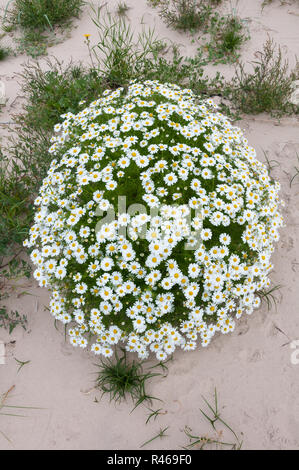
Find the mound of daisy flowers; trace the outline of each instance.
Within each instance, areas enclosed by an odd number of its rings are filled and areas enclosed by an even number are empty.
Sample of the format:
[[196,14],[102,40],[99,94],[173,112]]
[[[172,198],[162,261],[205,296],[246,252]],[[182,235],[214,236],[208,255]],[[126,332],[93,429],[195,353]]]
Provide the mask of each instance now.
[[164,360],[179,346],[185,350],[194,350],[198,345],[207,346],[216,332],[226,334],[234,329],[236,320],[245,313],[250,314],[260,305],[259,291],[270,284],[268,275],[272,267],[270,260],[274,242],[279,239],[278,230],[283,223],[279,210],[279,183],[272,180],[239,128],[232,126],[226,117],[219,113],[211,100],[201,101],[189,90],[156,81],[146,81],[142,83],[132,82],[128,89],[106,90],[100,98],[89,105],[76,115],[69,113],[63,115],[63,124],[56,124],[49,151],[54,158],[35,202],[36,209],[35,222],[24,244],[32,249],[31,258],[36,267],[34,274],[40,285],[50,288],[52,295],[50,307],[53,317],[67,325],[71,344],[84,348],[89,344],[93,352],[108,357],[113,354],[113,345],[120,343],[129,351],[137,352],[140,358],[146,358],[152,350],[159,360]]

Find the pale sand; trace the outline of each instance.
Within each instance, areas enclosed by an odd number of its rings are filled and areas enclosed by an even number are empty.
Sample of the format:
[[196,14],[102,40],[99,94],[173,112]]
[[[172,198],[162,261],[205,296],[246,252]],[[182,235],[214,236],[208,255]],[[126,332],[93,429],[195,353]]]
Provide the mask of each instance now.
[[[42,410],[25,410],[26,418],[0,416],[0,430],[10,437],[16,449],[138,449],[141,444],[155,435],[159,428],[169,426],[168,437],[156,440],[146,448],[177,449],[188,443],[182,429],[188,424],[196,434],[210,434],[210,427],[199,411],[204,405],[201,394],[211,400],[216,386],[223,416],[238,434],[243,433],[244,449],[290,449],[299,447],[299,366],[291,363],[290,341],[299,339],[298,290],[296,279],[299,268],[298,176],[290,189],[289,180],[297,163],[296,150],[299,154],[299,123],[297,118],[286,118],[279,122],[265,115],[252,118],[248,116],[237,124],[245,130],[251,145],[255,146],[260,159],[264,161],[263,150],[268,152],[268,157],[280,163],[272,174],[282,183],[282,196],[286,203],[284,211],[287,227],[283,230],[273,258],[275,268],[271,276],[274,284],[282,284],[279,307],[268,312],[265,305],[252,315],[241,320],[233,334],[215,338],[209,348],[187,353],[176,351],[167,379],[154,379],[149,388],[150,393],[164,400],[165,404],[155,403],[154,408],[162,407],[167,413],[145,426],[147,411],[141,406],[130,415],[131,404],[110,404],[107,397],[95,404],[95,396],[100,401],[100,392],[93,390],[96,374],[95,357],[64,342],[62,326],[57,333],[49,312],[45,311],[49,298],[46,290],[37,288],[35,282],[24,280],[18,292],[27,291],[32,295],[18,297],[16,292],[11,293],[8,305],[28,316],[29,328],[26,333],[19,327],[10,336],[0,329],[0,340],[17,342],[7,346],[7,365],[0,365],[1,393],[16,385],[7,404],[42,407]],[[249,24],[251,39],[244,47],[242,57],[246,60],[252,59],[255,51],[260,49],[268,34],[281,44],[293,65],[298,41],[299,9],[297,4],[281,6],[276,0],[261,13],[261,0],[242,0],[237,7],[241,16],[250,18]],[[49,53],[67,62],[70,57],[87,62],[89,58],[82,34],[91,33],[91,41],[95,39],[96,31],[86,10],[66,41],[49,49]],[[129,0],[128,4],[132,6],[128,16],[137,31],[142,14],[145,24],[155,24],[158,37],[167,37],[182,44],[182,53],[191,54],[195,47],[190,42],[190,37],[167,29],[154,10],[149,7],[144,0]],[[0,78],[6,82],[8,103],[0,115],[0,123],[8,121],[21,106],[21,91],[14,78],[27,58],[19,56],[10,58],[0,64]],[[14,358],[32,361],[18,372]],[[0,450],[12,447],[0,434]],[[229,76],[233,67],[222,66],[209,69],[222,70]],[[0,135],[6,135],[6,126],[0,126]],[[0,7],[4,7],[8,0],[0,0]]]

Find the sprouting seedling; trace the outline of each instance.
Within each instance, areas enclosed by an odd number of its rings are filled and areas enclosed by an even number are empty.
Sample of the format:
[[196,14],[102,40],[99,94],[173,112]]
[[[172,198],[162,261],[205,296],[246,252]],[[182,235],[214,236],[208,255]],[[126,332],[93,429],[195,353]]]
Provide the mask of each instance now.
[[148,395],[145,393],[143,394],[141,394],[141,395],[136,402],[134,407],[133,408],[130,413],[131,413],[141,404],[145,402],[152,404],[153,400],[157,400],[162,402],[164,401],[156,397]]
[[[291,177],[290,182],[290,187],[291,187],[294,180],[299,174],[299,167],[298,169],[295,165],[295,170],[296,170],[295,174]],[[299,163],[299,156],[297,152],[296,154],[297,158],[297,159]]]
[[270,177],[272,178],[272,177],[271,173],[273,169],[279,166],[279,162],[276,160],[272,159],[270,160],[267,155],[267,154],[263,149],[263,153],[265,158],[265,163]]
[[227,427],[233,434],[238,441],[238,438],[236,434],[228,424],[224,422],[220,416],[220,411],[219,413],[218,406],[217,390],[215,387],[214,394],[214,407],[207,401],[205,397],[202,397],[205,402],[212,413],[214,415],[210,418],[204,411],[200,409],[201,413],[206,417],[211,424],[214,430],[216,430],[215,425],[216,422],[219,421]]
[[267,290],[265,289],[263,289],[257,292],[257,294],[260,298],[263,303],[264,300],[267,304],[267,307],[269,311],[272,307],[272,303],[277,309],[277,304],[278,300],[273,293],[278,290],[283,286],[280,285],[276,285],[271,288]]
[[146,422],[147,425],[152,418],[153,418],[154,422],[158,416],[166,413],[164,412],[162,412],[162,408],[156,409],[158,410],[153,410],[150,408],[148,408],[151,413],[148,416]]
[[[200,410],[204,417],[208,420],[212,427],[214,431],[218,432],[215,425],[216,421],[221,423],[232,433],[236,440],[236,443],[232,445],[234,449],[240,449],[242,445],[242,441],[240,441],[237,435],[230,425],[229,425],[221,418],[220,413],[218,407],[218,400],[216,387],[215,386],[214,395],[214,405],[210,404],[206,399],[205,397],[202,397],[212,414],[211,416],[210,416],[201,409]],[[232,444],[226,443],[221,443],[224,445],[230,445]],[[204,442],[207,443],[207,441]],[[220,443],[220,441],[217,442]]]
[[17,358],[14,358],[17,363],[19,364],[19,369],[18,367],[17,374],[21,369],[21,368],[27,364],[28,364],[32,361],[29,360],[25,361],[18,360]]
[[143,443],[140,447],[141,448],[153,441],[159,438],[167,437],[166,432],[169,428],[169,426],[167,426],[167,427],[163,429],[161,428],[159,432],[159,433],[149,440]]

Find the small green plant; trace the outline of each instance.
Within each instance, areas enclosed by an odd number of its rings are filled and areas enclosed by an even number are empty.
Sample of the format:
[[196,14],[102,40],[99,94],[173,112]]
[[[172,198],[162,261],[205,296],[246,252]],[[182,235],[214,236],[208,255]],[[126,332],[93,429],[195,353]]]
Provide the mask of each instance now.
[[265,288],[257,292],[257,294],[261,300],[262,302],[266,302],[267,308],[269,311],[273,306],[277,307],[278,300],[274,293],[275,292],[281,289],[282,285],[276,285],[271,288],[267,289]]
[[82,6],[84,2],[81,0],[14,0],[13,7],[9,14],[7,16],[8,23],[12,23],[28,30],[37,29],[42,31],[49,28],[52,29],[54,25],[61,25],[71,18],[79,15]]
[[[294,167],[296,171],[295,171],[294,175],[291,176],[290,181],[290,187],[291,187],[295,179],[295,178],[299,176],[299,168],[296,166]],[[298,163],[299,163],[299,156],[297,152],[296,154]]]
[[19,360],[16,358],[14,358],[17,363],[19,366],[17,372],[18,373],[22,368],[23,367],[31,362],[30,360],[24,361]]
[[161,439],[165,437],[167,437],[166,431],[169,429],[169,426],[168,426],[163,429],[161,428],[159,432],[152,438],[143,443],[140,447],[141,448],[145,446],[155,440],[159,438]]
[[161,2],[161,0],[148,0],[149,5],[151,5],[153,7],[157,7]]
[[[25,331],[27,328],[27,316],[16,311],[11,311],[5,306],[4,302],[8,297],[6,290],[8,280],[16,280],[21,278],[24,276],[30,278],[31,268],[25,259],[18,258],[23,248],[16,248],[16,243],[11,244],[11,242],[5,238],[1,240],[0,247],[0,303],[2,304],[0,307],[0,328],[7,329],[10,335],[17,326],[21,326]],[[10,234],[15,235],[11,229]],[[14,254],[11,253],[15,250]]]
[[[2,306],[0,308],[0,328],[4,328],[4,329],[8,330],[9,334],[11,334],[17,326],[21,326],[26,332],[27,326],[27,322],[28,324],[27,318],[25,315],[21,315],[18,311],[8,311],[6,307]],[[2,301],[2,296],[0,296],[0,301]]]
[[164,412],[162,412],[162,408],[156,409],[158,410],[153,410],[150,408],[147,409],[150,411],[150,412],[147,418],[146,423],[147,424],[149,423],[151,419],[156,420],[158,416],[164,414]]
[[159,13],[166,25],[175,29],[179,30],[192,32],[200,29],[207,24],[213,11],[213,3],[221,3],[219,2],[209,2],[205,0],[162,0],[159,3],[160,13]]
[[[17,50],[21,54],[25,53],[34,58],[47,54],[47,47],[51,46],[60,42],[68,31],[72,17],[78,16],[84,1],[82,0],[12,0],[7,3],[4,15],[2,29],[7,32],[17,28],[21,28],[22,36],[16,39],[18,45]],[[55,26],[62,26],[63,32],[57,36],[57,27],[55,31]]]
[[43,70],[38,63],[32,63],[24,67],[22,74],[20,75],[22,79],[22,87],[25,92],[28,99],[25,108],[25,113],[17,119],[18,123],[25,122],[28,129],[41,130],[48,132],[52,132],[54,126],[60,119],[61,114],[68,112],[77,113],[81,107],[78,102],[94,100],[102,93],[104,86],[101,78],[96,69],[84,68],[83,65],[71,63],[64,65],[56,59],[46,60],[47,70]]
[[[187,448],[193,448],[195,447],[202,450],[208,446],[216,446],[216,448],[223,447],[223,446],[228,447],[232,450],[240,450],[243,443],[238,436],[231,426],[226,423],[222,418],[218,406],[218,402],[217,391],[215,387],[214,394],[214,403],[210,404],[206,399],[207,398],[202,397],[206,404],[209,410],[209,414],[206,412],[200,409],[203,416],[207,419],[216,435],[212,437],[205,435],[201,436],[197,436],[191,433],[192,430],[188,427],[185,428],[185,433],[189,439],[190,442],[187,446]],[[233,436],[235,440],[234,442],[223,442],[222,437],[223,431],[217,431],[215,424],[217,423],[222,424]]]
[[99,7],[98,10],[94,10],[95,15],[93,21],[98,29],[99,39],[96,45],[91,48],[87,40],[92,62],[95,58],[96,63],[94,66],[98,69],[100,74],[105,77],[107,84],[112,88],[125,85],[132,79],[137,77],[144,73],[144,62],[148,60],[152,61],[153,55],[160,43],[155,37],[154,29],[143,30],[134,41],[134,32],[131,26],[123,17],[115,19],[108,13],[106,19],[101,19],[101,10]]
[[237,59],[239,56],[238,52],[244,41],[248,39],[249,36],[245,34],[243,23],[237,16],[233,15],[221,16],[217,14],[214,14],[211,19],[210,25],[207,30],[211,37],[210,41],[207,45],[209,61],[213,61],[217,63],[222,62],[231,62]]
[[268,112],[275,115],[280,115],[287,113],[298,112],[298,106],[292,105],[289,101],[292,91],[292,83],[296,78],[296,71],[289,71],[288,61],[283,59],[281,48],[278,46],[269,38],[264,45],[262,51],[257,52],[258,60],[252,62],[253,68],[253,72],[246,72],[243,64],[241,63],[237,66],[236,73],[230,85],[230,94],[232,99],[238,106],[242,112],[256,114],[263,112]]
[[270,176],[272,182],[273,180],[273,178],[271,174],[273,169],[279,167],[280,165],[278,161],[273,159],[269,159],[269,158],[266,151],[263,150],[264,155],[265,159],[265,164],[267,168],[269,176]]
[[[262,9],[266,6],[272,3],[274,1],[272,0],[263,0],[262,3]],[[290,0],[280,0],[280,5],[290,5]],[[298,3],[298,0],[293,0],[293,3]]]
[[26,29],[21,37],[17,39],[17,51],[22,54],[26,54],[34,58],[47,54],[47,48],[49,44],[49,41],[47,36],[39,30],[28,30]]
[[158,398],[148,395],[145,388],[147,381],[156,376],[161,376],[161,373],[145,372],[143,370],[144,361],[129,361],[127,357],[126,351],[122,349],[122,355],[120,358],[116,349],[114,361],[110,358],[103,360],[102,358],[99,366],[100,370],[96,382],[97,386],[102,390],[102,395],[109,394],[110,398],[110,401],[120,402],[130,396],[135,405],[132,411],[143,402],[152,402],[152,400],[159,400]]

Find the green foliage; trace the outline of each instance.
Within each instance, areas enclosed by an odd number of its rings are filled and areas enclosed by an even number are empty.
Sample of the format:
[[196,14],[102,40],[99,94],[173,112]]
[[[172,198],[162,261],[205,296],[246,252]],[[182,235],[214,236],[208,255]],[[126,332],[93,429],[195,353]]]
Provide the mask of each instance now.
[[155,38],[153,29],[144,30],[134,40],[134,32],[130,24],[126,22],[124,18],[114,19],[109,13],[106,20],[101,18],[101,9],[96,10],[94,10],[95,15],[93,21],[98,29],[99,40],[97,44],[90,49],[91,59],[95,59],[97,68],[100,74],[104,76],[108,84],[112,89],[127,84],[132,79],[144,74],[144,62],[152,59],[155,52],[161,43]]
[[20,26],[26,29],[35,29],[44,30],[49,28],[53,30],[53,26],[62,24],[74,16],[78,16],[81,8],[84,2],[81,0],[14,0],[13,9],[8,17],[10,22]]
[[88,102],[97,98],[103,90],[103,86],[101,78],[96,70],[92,69],[84,69],[83,66],[70,63],[65,66],[56,59],[51,60],[47,60],[47,71],[42,70],[38,63],[25,66],[22,74],[23,82],[23,88],[27,95],[28,100],[25,106],[25,115],[22,115],[22,119],[28,127],[38,130],[52,131],[54,125],[60,121],[60,115],[68,112],[77,113],[80,109],[79,102],[85,100]]
[[244,27],[242,21],[236,16],[232,15],[222,16],[215,14],[211,19],[210,25],[208,31],[211,37],[210,41],[207,45],[209,60],[217,63],[222,62],[231,62],[236,60],[239,56],[238,52],[244,41],[250,37],[244,33]]
[[160,431],[152,438],[143,443],[140,447],[141,448],[145,446],[155,440],[159,438],[167,437],[166,431],[169,429],[169,426],[168,426],[164,428],[160,428]]
[[[18,311],[11,311],[9,312],[6,307],[2,306],[0,308],[0,328],[3,328],[8,330],[8,331],[10,335],[17,326],[21,326],[25,331],[27,327],[27,318],[25,315],[21,315]],[[0,295],[0,299],[1,301],[1,297]]]
[[[98,72],[106,86],[113,88],[120,86],[127,86],[132,79],[143,80],[158,80],[163,83],[170,82],[191,88],[195,93],[210,96],[222,88],[222,80],[219,74],[212,80],[204,76],[203,65],[207,62],[198,54],[195,59],[184,58],[179,52],[178,47],[168,45],[156,37],[153,29],[144,30],[135,40],[131,26],[123,19],[114,20],[109,14],[106,21],[101,19],[101,9],[94,10],[95,15],[94,22],[98,28],[99,34],[99,42],[92,48],[88,39],[87,42],[93,66]],[[164,57],[167,51],[169,58]]]
[[62,41],[60,37],[54,29],[55,26],[61,26],[63,31],[63,38],[70,25],[72,17],[78,16],[84,1],[82,0],[12,0],[7,3],[4,15],[2,27],[4,31],[8,32],[18,27],[22,30],[22,36],[16,39],[17,45],[17,51],[22,54],[26,54],[34,58],[47,54],[47,48]]
[[[210,424],[214,432],[216,432],[216,436],[210,437],[206,435],[202,436],[197,436],[191,433],[191,429],[187,427],[185,429],[185,433],[188,438],[190,443],[187,446],[188,449],[195,447],[200,450],[202,450],[208,446],[216,446],[216,448],[220,448],[225,447],[231,450],[240,450],[243,443],[238,436],[231,426],[226,423],[222,418],[219,410],[218,403],[217,391],[215,387],[214,394],[214,403],[210,404],[204,397],[202,397],[207,406],[209,411],[205,412],[200,409],[201,413],[207,420]],[[234,442],[225,442],[222,440],[223,430],[217,431],[215,424],[217,423],[222,425],[234,436]]]
[[[295,178],[299,176],[299,168],[295,166],[296,167],[294,167],[296,171],[295,172],[291,177],[290,180],[290,187],[291,187],[295,179]],[[296,151],[296,155],[298,163],[299,163],[299,156],[297,152]]]
[[298,112],[298,108],[288,102],[292,92],[292,83],[296,78],[296,71],[289,72],[288,61],[283,59],[281,48],[274,43],[272,39],[268,39],[264,45],[263,50],[258,52],[258,60],[252,62],[253,70],[251,73],[245,71],[244,64],[240,63],[237,68],[236,73],[230,85],[230,92],[232,100],[236,103],[242,112],[256,114],[263,112],[268,112],[272,114],[281,115],[285,113]]
[[204,0],[162,0],[159,3],[160,13],[159,11],[161,17],[167,26],[186,32],[196,31],[202,28],[208,22],[213,11],[213,4],[221,3],[218,1],[211,2]]
[[34,58],[47,54],[47,48],[49,44],[48,37],[39,30],[31,29],[26,29],[21,37],[16,40],[18,45],[17,48],[18,52],[22,54],[26,54]]
[[151,402],[158,399],[152,396],[148,395],[145,388],[147,381],[156,376],[161,376],[161,373],[143,372],[143,361],[128,361],[126,351],[122,349],[123,356],[119,357],[116,349],[115,356],[113,360],[109,359],[103,360],[102,358],[99,366],[100,370],[96,382],[97,386],[103,391],[102,395],[109,394],[110,398],[110,401],[121,402],[130,396],[135,405],[132,411],[143,402]]

